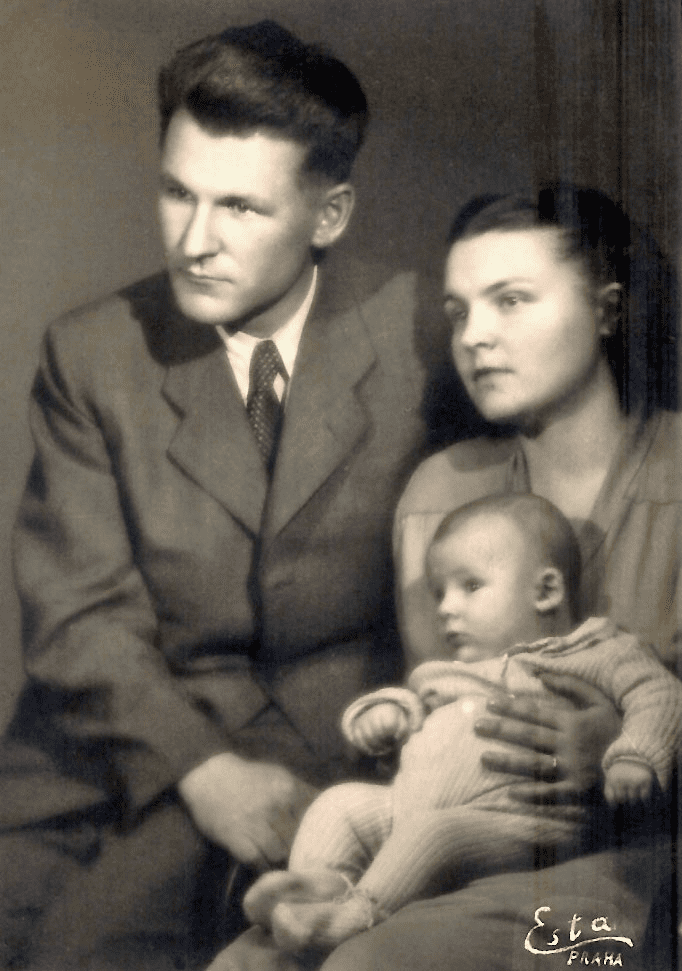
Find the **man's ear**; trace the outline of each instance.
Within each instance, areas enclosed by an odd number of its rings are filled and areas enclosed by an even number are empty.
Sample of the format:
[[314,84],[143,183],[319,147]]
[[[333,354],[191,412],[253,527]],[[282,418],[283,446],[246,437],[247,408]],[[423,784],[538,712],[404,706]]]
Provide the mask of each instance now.
[[616,331],[621,311],[622,291],[622,285],[615,282],[599,288],[596,295],[597,310],[600,319],[599,332],[601,337],[611,337]]
[[355,192],[351,183],[341,183],[323,191],[319,207],[316,228],[311,243],[315,248],[324,249],[335,243],[345,231],[351,216],[355,202]]
[[534,606],[538,613],[545,614],[557,609],[564,601],[566,594],[564,578],[561,572],[556,567],[546,567],[541,572],[536,581]]

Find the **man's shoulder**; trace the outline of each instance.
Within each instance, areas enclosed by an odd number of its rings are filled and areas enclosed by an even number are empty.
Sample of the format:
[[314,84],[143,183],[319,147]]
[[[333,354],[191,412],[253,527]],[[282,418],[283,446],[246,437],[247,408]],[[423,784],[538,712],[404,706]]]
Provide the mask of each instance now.
[[104,361],[115,362],[121,358],[127,360],[152,360],[162,366],[187,359],[219,344],[219,339],[212,328],[193,324],[181,315],[174,305],[170,285],[166,274],[162,272],[128,285],[113,293],[68,311],[49,324],[46,333],[46,344],[54,354],[73,360],[94,363],[99,357]]
[[400,501],[397,512],[398,518],[413,514],[442,512],[502,489],[506,480],[509,461],[517,449],[516,438],[500,438],[480,437],[454,444],[434,454],[421,463],[413,474]]
[[376,330],[389,329],[392,321],[393,331],[403,321],[413,323],[417,311],[428,305],[431,310],[436,310],[437,292],[437,283],[413,269],[395,265],[340,247],[327,253],[321,265],[321,285],[320,302],[322,311],[331,314],[343,313],[353,308],[359,309],[371,329]]

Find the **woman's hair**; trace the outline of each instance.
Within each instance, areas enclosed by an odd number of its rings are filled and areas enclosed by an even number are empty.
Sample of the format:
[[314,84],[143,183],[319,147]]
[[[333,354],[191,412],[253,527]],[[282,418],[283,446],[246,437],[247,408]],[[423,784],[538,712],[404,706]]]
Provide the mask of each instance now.
[[207,37],[180,50],[160,72],[158,86],[162,143],[173,115],[180,107],[188,110],[201,125],[220,133],[245,134],[262,128],[298,142],[307,149],[305,170],[341,182],[349,177],[354,159],[361,145],[369,115],[366,99],[358,80],[344,64],[321,48],[304,43],[274,21],[266,20],[250,26],[229,28],[218,35]]
[[461,209],[450,227],[448,245],[491,231],[509,231],[529,228],[554,228],[560,231],[560,253],[564,258],[579,261],[589,283],[596,289],[611,283],[620,283],[623,296],[609,336],[603,339],[604,349],[618,385],[623,411],[640,411],[646,417],[658,408],[677,408],[677,353],[678,297],[676,278],[673,268],[660,252],[653,238],[634,224],[620,207],[599,190],[559,183],[542,187],[536,195],[485,195],[474,198]]

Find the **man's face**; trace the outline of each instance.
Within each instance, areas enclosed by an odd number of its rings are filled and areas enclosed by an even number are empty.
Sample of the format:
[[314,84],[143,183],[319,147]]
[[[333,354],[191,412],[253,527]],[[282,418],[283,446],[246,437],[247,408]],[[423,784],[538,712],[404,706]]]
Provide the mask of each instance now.
[[270,335],[297,309],[310,284],[312,268],[311,248],[321,215],[323,193],[300,176],[306,148],[295,142],[260,131],[243,135],[215,133],[202,128],[189,112],[180,108],[171,120],[162,150],[159,207],[161,233],[173,290],[180,308],[192,320],[210,325],[225,324],[232,330],[242,329],[261,337]]

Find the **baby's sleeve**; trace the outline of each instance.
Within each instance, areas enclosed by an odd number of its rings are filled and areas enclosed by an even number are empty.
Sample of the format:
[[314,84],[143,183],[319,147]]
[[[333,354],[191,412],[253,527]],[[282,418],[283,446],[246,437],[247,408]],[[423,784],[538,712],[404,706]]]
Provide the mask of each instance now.
[[606,771],[614,762],[623,759],[645,762],[655,773],[662,789],[666,789],[669,784],[676,755],[682,745],[682,683],[664,667],[651,650],[640,644],[631,635],[622,635],[618,640],[618,649],[610,660],[609,669],[612,674],[614,700],[624,714],[621,733],[607,749],[601,766]]
[[345,737],[350,744],[357,748],[357,737],[355,728],[359,719],[374,706],[387,703],[395,705],[405,713],[410,734],[420,730],[424,722],[425,711],[421,701],[415,693],[405,687],[386,687],[358,698],[347,707],[342,717],[341,728]]

